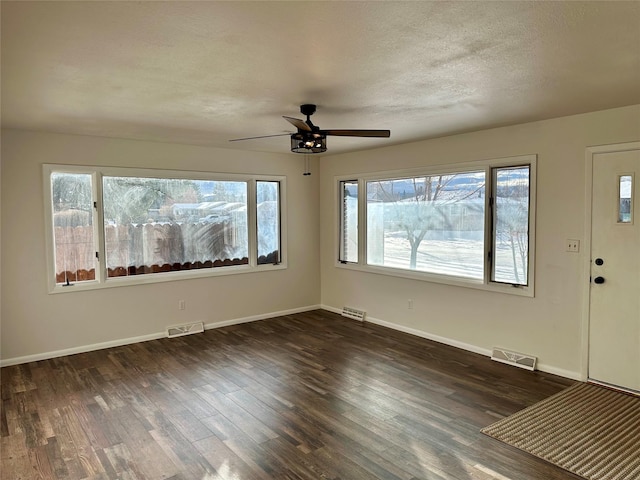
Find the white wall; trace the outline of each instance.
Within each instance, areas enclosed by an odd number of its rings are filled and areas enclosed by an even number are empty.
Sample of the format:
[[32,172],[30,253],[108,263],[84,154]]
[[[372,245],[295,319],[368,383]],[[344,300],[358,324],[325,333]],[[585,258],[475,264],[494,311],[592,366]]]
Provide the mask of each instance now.
[[[346,305],[364,309],[371,321],[394,324],[398,328],[431,337],[439,337],[453,344],[461,344],[472,350],[485,353],[495,346],[537,355],[542,369],[575,378],[583,378],[581,337],[584,282],[588,281],[589,271],[584,267],[589,252],[566,253],[564,239],[585,239],[585,150],[587,146],[640,141],[640,105],[442,138],[399,146],[328,157],[321,159],[320,207],[322,304],[329,308],[341,308]],[[335,176],[515,156],[525,154],[538,154],[535,299],[348,270],[336,267],[337,217],[338,210],[334,186]],[[414,299],[414,310],[407,309],[407,299]]]
[[[102,345],[161,333],[167,325],[195,321],[216,324],[312,307],[320,303],[330,309],[348,305],[365,309],[370,320],[392,324],[401,329],[443,339],[485,353],[495,345],[537,355],[543,369],[576,378],[581,376],[581,336],[584,283],[590,274],[584,268],[587,252],[565,253],[564,240],[568,238],[584,239],[585,185],[585,147],[640,140],[640,105],[454,136],[376,150],[313,158],[311,177],[304,177],[301,156],[252,153],[192,146],[9,130],[2,132],[1,199],[1,357],[4,363],[46,356],[50,353]],[[41,165],[47,163],[120,166],[221,172],[287,175],[289,268],[285,270],[52,295],[47,295]],[[538,154],[536,281],[535,299],[347,270],[335,267],[337,205],[334,196],[334,176],[487,159],[524,154]],[[187,309],[181,313],[176,306],[179,298],[187,301]],[[407,298],[414,299],[414,310],[407,310]]]
[[[193,146],[10,130],[2,130],[1,200],[2,214],[1,331],[1,358],[5,364],[20,360],[45,357],[52,352],[81,350],[88,347],[119,343],[127,339],[150,336],[163,332],[168,325],[197,321],[213,324],[318,306],[320,300],[318,200],[318,162],[314,160],[312,166],[313,176],[303,176],[304,161],[299,155],[253,153]],[[45,255],[44,206],[42,187],[42,163],[117,166],[220,172],[286,175],[288,199],[288,269],[276,271],[233,275],[49,295],[47,291]],[[186,300],[186,310],[178,311],[179,299]]]

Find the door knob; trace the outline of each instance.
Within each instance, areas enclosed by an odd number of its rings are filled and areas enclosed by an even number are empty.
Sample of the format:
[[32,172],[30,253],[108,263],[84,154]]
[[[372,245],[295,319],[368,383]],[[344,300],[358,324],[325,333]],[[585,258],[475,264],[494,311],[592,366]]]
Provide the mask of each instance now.
[[594,279],[594,283],[598,284],[602,284],[605,283],[605,278],[601,276],[599,276]]

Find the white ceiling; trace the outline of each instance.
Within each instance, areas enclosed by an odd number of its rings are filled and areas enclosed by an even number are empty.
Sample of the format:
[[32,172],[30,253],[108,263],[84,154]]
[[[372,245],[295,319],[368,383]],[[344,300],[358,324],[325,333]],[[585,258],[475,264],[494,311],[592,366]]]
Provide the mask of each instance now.
[[2,125],[6,127],[194,144],[259,151],[289,152],[287,136],[229,143],[228,139],[291,132],[293,127],[280,116],[300,117],[299,104],[316,103],[319,109],[311,120],[324,129],[362,128],[391,129],[390,139],[328,137],[328,154],[377,147],[469,131],[640,103],[640,2],[438,2],[419,1],[385,2],[243,1],[219,2],[2,2]]

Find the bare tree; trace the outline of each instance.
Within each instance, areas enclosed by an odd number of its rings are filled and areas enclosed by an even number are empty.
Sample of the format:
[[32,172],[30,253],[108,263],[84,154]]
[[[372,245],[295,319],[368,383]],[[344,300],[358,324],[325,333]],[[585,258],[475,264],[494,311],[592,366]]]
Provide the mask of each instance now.
[[[389,180],[376,182],[376,196],[378,200],[390,204],[393,209],[395,223],[405,234],[410,246],[409,269],[415,269],[417,264],[417,255],[420,245],[429,231],[439,224],[448,224],[451,220],[441,207],[464,200],[480,193],[484,188],[484,182],[471,189],[463,190],[449,187],[459,175],[454,173],[453,175],[439,175],[409,178],[402,182],[403,186],[400,192],[396,187],[399,181]],[[411,187],[407,193],[406,184],[409,180]]]
[[503,281],[512,281],[517,284],[523,283],[527,276],[529,233],[529,185],[528,180],[520,179],[509,180],[505,179],[499,185],[496,197],[496,241],[500,240],[508,245],[510,251],[512,272],[512,278],[497,279]]

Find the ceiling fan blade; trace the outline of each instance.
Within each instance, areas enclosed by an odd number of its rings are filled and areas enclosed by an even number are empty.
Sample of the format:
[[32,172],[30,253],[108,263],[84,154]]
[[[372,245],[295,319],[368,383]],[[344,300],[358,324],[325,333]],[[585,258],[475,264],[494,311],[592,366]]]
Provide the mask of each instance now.
[[390,130],[374,130],[342,129],[340,130],[322,130],[319,132],[325,135],[340,136],[363,137],[375,137],[386,138],[390,137]]
[[300,130],[305,131],[312,131],[311,127],[304,121],[300,119],[284,116],[283,117],[283,118]]
[[275,137],[284,136],[288,136],[292,134],[290,133],[285,133],[281,134],[278,134],[261,136],[249,137],[233,139],[230,139],[229,142],[241,141],[265,138]]

